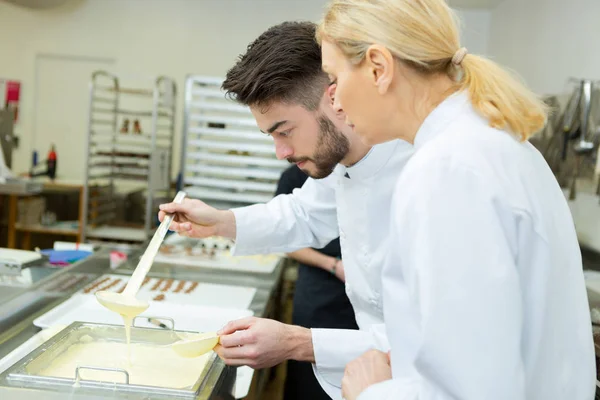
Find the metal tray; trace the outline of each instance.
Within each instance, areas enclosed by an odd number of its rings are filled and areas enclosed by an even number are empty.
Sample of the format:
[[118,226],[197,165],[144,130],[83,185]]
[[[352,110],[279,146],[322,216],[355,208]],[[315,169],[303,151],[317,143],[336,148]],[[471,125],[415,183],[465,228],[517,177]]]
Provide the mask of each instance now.
[[[121,383],[105,382],[80,379],[77,387],[76,379],[82,369],[94,369],[94,366],[80,366],[73,373],[73,379],[42,376],[36,374],[47,366],[55,358],[65,351],[73,344],[77,343],[85,335],[106,341],[125,342],[124,326],[75,322],[47,342],[40,346],[4,372],[0,377],[0,385],[25,388],[32,388],[81,394],[87,393],[98,395],[107,391],[132,398],[139,396],[165,398],[197,398],[199,394],[206,391],[209,398],[226,367],[214,352],[211,356],[204,369],[193,386],[186,389],[176,389]],[[180,339],[177,333],[183,332],[170,329],[139,328],[134,326],[131,331],[131,343],[139,343],[161,345],[168,345]],[[122,369],[126,381],[128,383],[128,374]]]

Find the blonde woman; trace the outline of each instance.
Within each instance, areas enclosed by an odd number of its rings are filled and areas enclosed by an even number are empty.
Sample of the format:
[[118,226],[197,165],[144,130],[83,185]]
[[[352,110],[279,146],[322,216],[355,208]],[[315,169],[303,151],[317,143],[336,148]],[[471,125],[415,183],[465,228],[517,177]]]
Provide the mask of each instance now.
[[594,355],[589,311],[577,238],[566,201],[548,165],[527,139],[545,125],[546,109],[535,95],[495,64],[462,48],[453,12],[443,0],[333,0],[317,33],[322,46],[323,68],[337,84],[336,106],[344,109],[351,125],[367,144],[372,145],[400,138],[413,144],[416,152],[398,179],[394,194],[388,259],[382,271],[384,316],[392,354],[370,351],[347,366],[342,391],[346,399],[527,400],[593,399],[595,379]]

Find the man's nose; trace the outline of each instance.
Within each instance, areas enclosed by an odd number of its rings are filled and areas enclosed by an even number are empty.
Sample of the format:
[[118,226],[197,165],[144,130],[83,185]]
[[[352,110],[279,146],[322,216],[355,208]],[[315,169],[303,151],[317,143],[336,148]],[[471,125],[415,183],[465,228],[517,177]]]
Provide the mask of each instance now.
[[276,141],[275,145],[276,153],[276,157],[281,160],[283,159],[287,159],[293,155],[293,151],[292,147],[287,144],[280,141],[278,142]]

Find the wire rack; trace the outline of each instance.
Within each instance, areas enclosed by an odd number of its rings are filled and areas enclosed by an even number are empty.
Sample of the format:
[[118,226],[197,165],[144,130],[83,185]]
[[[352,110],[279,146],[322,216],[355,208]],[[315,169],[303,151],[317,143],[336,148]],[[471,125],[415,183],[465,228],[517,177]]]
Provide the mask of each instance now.
[[224,93],[220,88],[223,80],[219,78],[198,76],[189,76],[186,82],[185,97],[183,144],[181,159],[182,185],[191,197],[199,198],[209,204],[219,208],[227,208],[268,201],[273,197],[280,174],[288,164],[276,158],[274,145],[271,137],[260,132],[248,107],[240,105],[226,98]]
[[[157,196],[171,197],[170,181],[173,146],[176,86],[173,80],[162,76],[157,78],[145,88],[123,87],[118,76],[104,71],[95,71],[90,82],[88,134],[86,145],[86,181],[84,191],[84,238],[89,239],[135,242],[145,241],[153,233],[156,211]],[[116,190],[123,190],[131,192],[142,192],[145,196],[145,205],[140,212],[143,223],[132,224],[124,221]]]

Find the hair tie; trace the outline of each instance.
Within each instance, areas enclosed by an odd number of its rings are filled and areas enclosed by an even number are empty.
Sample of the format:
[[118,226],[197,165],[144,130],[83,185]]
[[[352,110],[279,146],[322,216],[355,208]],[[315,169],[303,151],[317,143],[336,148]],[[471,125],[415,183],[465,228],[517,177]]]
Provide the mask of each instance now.
[[457,66],[461,64],[468,52],[467,48],[463,47],[458,50],[455,53],[452,58],[452,63]]

